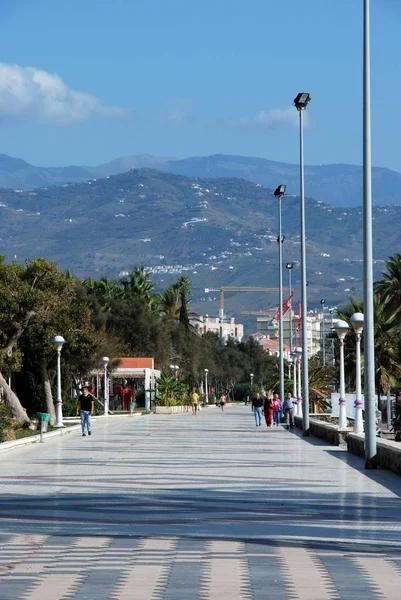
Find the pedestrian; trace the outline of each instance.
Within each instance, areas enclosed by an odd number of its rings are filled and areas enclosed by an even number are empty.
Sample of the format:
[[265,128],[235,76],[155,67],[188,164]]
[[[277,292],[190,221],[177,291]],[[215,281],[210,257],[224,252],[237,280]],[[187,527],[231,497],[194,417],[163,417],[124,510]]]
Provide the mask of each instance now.
[[196,392],[196,388],[193,388],[190,396],[192,408],[193,415],[196,416],[197,414],[198,409],[199,397],[198,393]]
[[76,411],[77,417],[80,413],[82,433],[82,436],[86,436],[85,428],[89,436],[91,435],[91,416],[94,412],[94,397],[90,394],[87,386],[83,386],[82,394],[78,397],[78,401]]
[[271,397],[270,393],[267,393],[263,404],[263,408],[266,424],[268,428],[272,428],[273,418],[273,400]]
[[275,393],[273,399],[273,425],[279,426],[280,422],[281,413],[282,407],[282,402],[277,393]]
[[283,407],[286,426],[287,430],[289,428],[293,429],[294,427],[294,400],[292,397],[290,391],[287,395],[286,399],[284,400]]
[[254,397],[252,399],[252,409],[254,413],[255,422],[256,426],[261,426],[262,414],[263,401],[259,393],[256,393]]
[[220,396],[220,400],[219,401],[222,412],[223,411],[227,401],[226,395],[223,392]]

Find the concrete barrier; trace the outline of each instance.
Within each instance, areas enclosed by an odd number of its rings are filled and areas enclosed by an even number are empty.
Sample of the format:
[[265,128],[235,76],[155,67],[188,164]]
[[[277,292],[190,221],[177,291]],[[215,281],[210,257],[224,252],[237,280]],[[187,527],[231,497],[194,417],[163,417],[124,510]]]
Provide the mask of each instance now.
[[[377,466],[387,469],[401,476],[401,443],[379,438],[377,438]],[[348,451],[363,458],[365,457],[364,442],[364,434],[349,433],[347,437],[347,447]]]
[[[339,446],[346,446],[347,442],[347,435],[353,430],[350,428],[339,429],[337,424],[330,423],[310,416],[309,425],[310,423],[310,434],[326,441],[332,445]],[[302,417],[295,416],[294,419],[296,427],[302,429],[303,423]]]
[[185,406],[156,406],[155,409],[155,413],[158,414],[180,414],[184,412]]

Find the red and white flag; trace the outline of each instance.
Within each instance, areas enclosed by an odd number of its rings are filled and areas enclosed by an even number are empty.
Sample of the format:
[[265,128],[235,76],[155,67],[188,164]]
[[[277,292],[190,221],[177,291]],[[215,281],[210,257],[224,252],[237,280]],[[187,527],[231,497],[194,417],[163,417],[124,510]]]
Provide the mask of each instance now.
[[[292,292],[291,295],[287,298],[283,300],[282,310],[283,314],[284,317],[290,309],[291,305],[291,300],[293,296]],[[279,307],[277,307],[276,312],[274,318],[277,321],[281,320],[280,319]]]

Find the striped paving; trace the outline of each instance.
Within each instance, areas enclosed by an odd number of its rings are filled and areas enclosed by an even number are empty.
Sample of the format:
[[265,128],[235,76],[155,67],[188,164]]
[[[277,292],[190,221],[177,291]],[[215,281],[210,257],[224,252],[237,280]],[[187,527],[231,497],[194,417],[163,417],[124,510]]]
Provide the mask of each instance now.
[[398,600],[401,587],[401,479],[386,471],[364,471],[363,462],[342,450],[282,429],[255,428],[248,406],[220,411],[211,406],[198,415],[152,416],[135,420],[127,418],[98,420],[92,438],[80,438],[80,432],[4,453],[0,474],[0,600],[65,600],[69,599],[124,600],[340,600]]

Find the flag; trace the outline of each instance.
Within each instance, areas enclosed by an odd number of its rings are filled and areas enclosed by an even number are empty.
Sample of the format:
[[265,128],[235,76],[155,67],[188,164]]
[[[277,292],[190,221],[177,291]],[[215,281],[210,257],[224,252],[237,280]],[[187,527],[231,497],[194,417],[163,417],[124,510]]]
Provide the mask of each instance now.
[[[283,300],[283,304],[282,308],[283,316],[285,316],[290,309],[291,304],[291,300],[293,296],[292,292],[291,295],[287,298]],[[279,307],[277,306],[276,312],[274,318],[276,321],[280,321]]]

